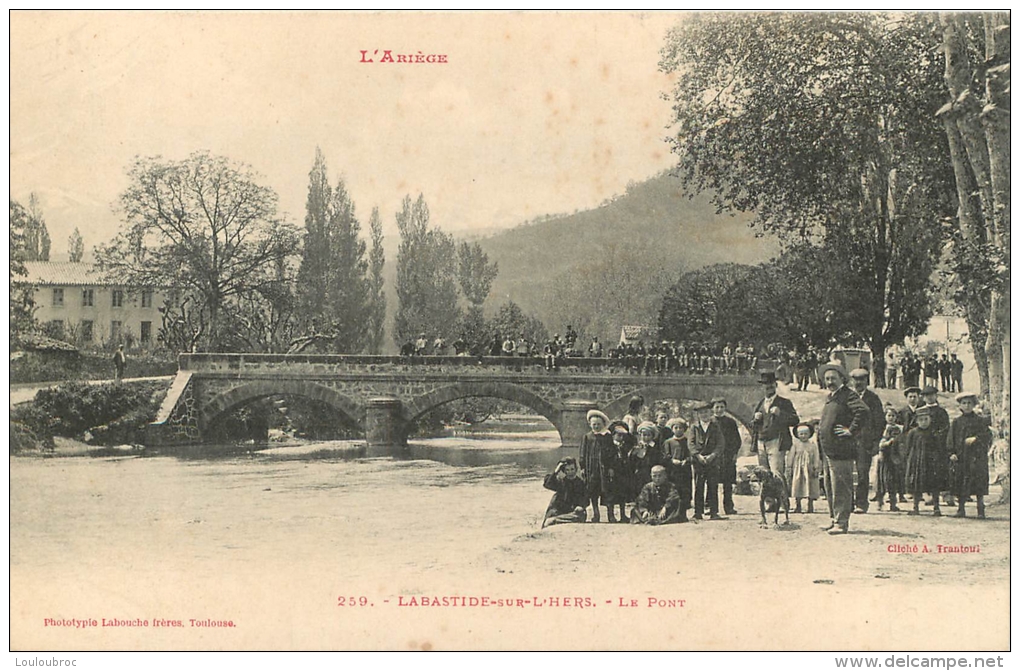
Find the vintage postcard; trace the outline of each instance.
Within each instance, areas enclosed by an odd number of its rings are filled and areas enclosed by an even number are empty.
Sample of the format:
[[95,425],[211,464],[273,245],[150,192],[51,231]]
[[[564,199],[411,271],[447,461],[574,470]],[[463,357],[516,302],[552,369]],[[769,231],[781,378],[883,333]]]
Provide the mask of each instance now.
[[[961,651],[970,666],[996,665],[1010,645],[1009,364],[1009,14],[549,12],[10,12],[10,643],[12,652],[233,650],[461,650],[852,651],[883,666],[930,666],[942,651]],[[904,662],[880,651],[930,652]]]

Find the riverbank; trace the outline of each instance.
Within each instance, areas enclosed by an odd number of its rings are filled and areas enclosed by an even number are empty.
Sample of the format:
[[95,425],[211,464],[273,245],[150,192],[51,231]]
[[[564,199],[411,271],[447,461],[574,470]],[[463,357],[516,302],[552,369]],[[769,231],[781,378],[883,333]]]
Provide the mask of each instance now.
[[[879,511],[853,517],[850,535],[832,538],[817,529],[827,515],[792,515],[789,528],[759,530],[756,498],[737,496],[738,514],[725,521],[654,528],[592,523],[539,529],[549,493],[541,487],[542,468],[519,464],[453,465],[424,460],[309,458],[279,459],[266,453],[220,458],[124,457],[84,459],[11,458],[11,521],[12,649],[505,649],[1002,649],[1009,646],[1009,508],[991,504],[988,520],[917,517]],[[51,627],[46,617],[179,619],[184,627]],[[191,618],[235,622],[229,629],[189,625]],[[430,447],[456,449],[454,445],[442,440]],[[976,551],[939,552],[938,546]]]

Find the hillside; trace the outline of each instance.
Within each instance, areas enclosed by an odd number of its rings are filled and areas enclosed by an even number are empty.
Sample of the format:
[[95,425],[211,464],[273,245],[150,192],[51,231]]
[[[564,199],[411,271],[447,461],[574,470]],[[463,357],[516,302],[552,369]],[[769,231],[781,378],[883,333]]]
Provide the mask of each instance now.
[[608,341],[615,341],[622,323],[656,323],[659,300],[672,280],[684,272],[720,262],[757,264],[772,257],[779,249],[772,239],[757,239],[747,225],[749,216],[718,215],[706,196],[690,200],[681,194],[676,177],[661,175],[631,186],[626,193],[597,208],[525,225],[479,240],[491,259],[499,263],[499,272],[486,307],[491,311],[510,298],[527,312],[536,314],[551,331],[562,331],[568,322]]

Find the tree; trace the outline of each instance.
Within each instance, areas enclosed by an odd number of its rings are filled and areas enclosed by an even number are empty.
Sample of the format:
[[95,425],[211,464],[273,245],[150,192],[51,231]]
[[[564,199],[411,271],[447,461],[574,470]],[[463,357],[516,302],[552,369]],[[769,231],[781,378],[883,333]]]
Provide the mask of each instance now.
[[719,297],[715,331],[719,342],[781,343],[786,346],[803,350],[810,346],[825,350],[840,342],[853,342],[860,339],[861,312],[868,309],[857,301],[846,302],[843,298],[839,284],[831,279],[845,277],[851,272],[843,257],[809,243],[791,247],[777,258],[753,268]]
[[937,44],[938,24],[932,15],[748,13],[691,17],[671,31],[662,54],[661,69],[678,77],[671,96],[677,132],[670,140],[678,159],[678,171],[688,191],[710,190],[719,209],[755,213],[753,225],[763,232],[778,234],[788,241],[817,240],[826,249],[847,259],[852,272],[838,281],[845,284],[845,300],[864,303],[860,330],[876,361],[884,361],[885,346],[924,332],[930,317],[930,277],[940,240],[935,223],[953,211],[949,196],[948,145],[930,112],[939,107],[940,63],[933,48]]
[[258,182],[258,176],[246,165],[200,151],[179,162],[158,157],[137,158],[129,170],[130,185],[118,198],[127,226],[111,244],[96,250],[102,268],[136,287],[174,287],[181,298],[189,297],[203,324],[196,346],[215,351],[228,347],[229,335],[224,329],[223,313],[253,292],[258,292],[277,281],[278,266],[297,250],[298,239],[293,228],[278,216],[276,192]]
[[373,354],[380,354],[382,350],[382,343],[385,331],[386,301],[383,272],[385,261],[383,242],[382,225],[378,208],[373,207],[369,222],[372,245],[369,254],[369,274],[368,278],[369,294],[369,310],[368,351]]
[[542,322],[534,316],[526,315],[514,301],[508,301],[501,306],[492,322],[492,330],[503,339],[509,337],[515,340],[523,336],[529,343],[541,345],[549,339],[548,331]]
[[84,242],[79,230],[76,226],[68,240],[68,253],[69,261],[73,263],[77,263],[82,261],[85,251]]
[[488,296],[493,282],[498,274],[498,263],[489,263],[488,256],[477,242],[472,245],[467,242],[462,242],[458,249],[458,278],[461,290],[465,298],[472,307],[480,309]]
[[40,201],[36,193],[30,193],[29,204],[23,229],[22,255],[25,261],[49,261],[51,241],[42,211]]
[[9,230],[9,335],[11,345],[23,334],[35,330],[33,289],[24,279],[28,274],[24,263],[25,257],[25,230],[29,223],[29,216],[24,207],[10,199]]
[[957,287],[956,298],[964,309],[981,377],[982,393],[988,393],[996,419],[1002,420],[1009,416],[1009,387],[1010,145],[1009,137],[1010,79],[1010,21],[1008,12],[989,12],[982,14],[941,14],[942,45],[945,61],[944,79],[949,101],[936,112],[948,139],[958,210],[948,219]]
[[[955,216],[948,219],[952,249],[952,271],[957,289],[955,297],[965,314],[981,381],[981,392],[987,395],[999,435],[1008,438],[1010,411],[1010,108],[1011,57],[1010,52],[1010,17],[1008,12],[986,12],[981,15],[942,13],[942,49],[945,60],[944,78],[949,100],[936,115],[942,122],[947,137],[958,205]],[[1002,483],[1002,500],[1010,500],[1009,447],[1005,440],[1006,476]]]
[[403,199],[401,211],[395,216],[401,238],[397,262],[397,290],[398,305],[394,328],[394,337],[399,345],[424,333],[429,337],[439,336],[450,339],[459,322],[459,309],[457,303],[457,266],[456,247],[451,236],[435,228],[430,228],[429,210],[422,194],[413,202],[409,195]]
[[488,256],[477,242],[473,244],[462,242],[458,249],[458,278],[461,292],[469,304],[460,326],[460,331],[475,352],[480,353],[491,338],[490,330],[484,317],[483,305],[490,292],[492,284],[498,274],[498,263],[489,263]]
[[736,264],[717,264],[683,274],[668,290],[663,298],[658,321],[661,338],[689,343],[693,342],[714,341],[719,338],[719,300],[755,269],[751,266]]
[[361,352],[367,343],[369,320],[369,300],[368,263],[365,258],[366,244],[360,237],[360,225],[355,214],[355,207],[341,178],[330,188],[326,162],[321,150],[316,149],[315,159],[309,177],[309,190],[306,204],[305,233],[301,264],[297,278],[298,316],[306,332],[321,336],[332,352]]

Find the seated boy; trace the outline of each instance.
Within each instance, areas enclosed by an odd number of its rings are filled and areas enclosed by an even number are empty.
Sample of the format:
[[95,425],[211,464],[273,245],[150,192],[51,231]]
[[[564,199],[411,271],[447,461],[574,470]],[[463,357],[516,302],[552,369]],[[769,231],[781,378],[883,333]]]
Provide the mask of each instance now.
[[644,485],[638,496],[631,518],[631,523],[654,525],[680,522],[682,513],[679,494],[675,486],[668,481],[666,467],[657,464],[651,470],[652,481]]
[[544,487],[555,492],[548,506],[542,526],[566,523],[582,523],[586,521],[587,492],[584,480],[578,476],[578,465],[576,459],[569,456],[558,463],[553,473],[547,475],[544,480]]

